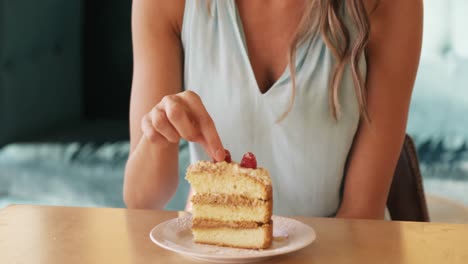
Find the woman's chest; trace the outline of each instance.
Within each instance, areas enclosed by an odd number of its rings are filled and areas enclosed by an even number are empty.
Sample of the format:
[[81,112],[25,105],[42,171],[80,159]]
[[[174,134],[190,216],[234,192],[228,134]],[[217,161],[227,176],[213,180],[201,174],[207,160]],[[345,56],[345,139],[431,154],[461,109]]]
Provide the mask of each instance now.
[[302,11],[299,4],[289,5],[282,5],[282,7],[272,7],[271,3],[263,3],[259,6],[258,2],[250,1],[236,1],[235,3],[240,33],[243,39],[245,51],[248,55],[250,65],[254,75],[258,88],[262,94],[267,92],[281,76],[285,71],[290,60],[289,56],[295,34],[299,25],[300,17]]

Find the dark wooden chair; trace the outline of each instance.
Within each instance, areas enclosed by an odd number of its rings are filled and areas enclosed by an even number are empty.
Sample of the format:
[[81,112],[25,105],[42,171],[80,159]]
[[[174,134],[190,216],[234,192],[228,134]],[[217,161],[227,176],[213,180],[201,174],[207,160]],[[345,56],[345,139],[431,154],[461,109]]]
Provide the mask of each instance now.
[[424,191],[422,178],[419,167],[419,163],[416,150],[413,141],[410,136],[407,135],[405,139],[403,148],[397,165],[387,201],[387,206],[392,220],[405,221],[420,221],[427,222],[429,221],[429,217],[425,195]]

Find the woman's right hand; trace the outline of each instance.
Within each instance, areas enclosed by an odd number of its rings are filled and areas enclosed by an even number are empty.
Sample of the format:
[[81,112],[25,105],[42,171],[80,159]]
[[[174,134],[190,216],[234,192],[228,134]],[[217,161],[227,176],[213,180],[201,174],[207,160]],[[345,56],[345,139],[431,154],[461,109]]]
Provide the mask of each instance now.
[[225,157],[225,151],[213,121],[202,102],[201,98],[194,91],[186,91],[173,95],[167,95],[148,113],[142,119],[141,126],[144,136],[152,142],[165,145],[178,143],[180,139],[184,139],[188,141],[199,143],[212,158],[217,161],[222,161]]

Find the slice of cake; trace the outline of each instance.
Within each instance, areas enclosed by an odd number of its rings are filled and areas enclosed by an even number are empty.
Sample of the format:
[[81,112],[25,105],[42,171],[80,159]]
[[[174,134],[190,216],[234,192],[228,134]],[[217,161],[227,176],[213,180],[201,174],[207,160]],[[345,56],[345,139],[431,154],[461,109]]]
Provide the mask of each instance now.
[[188,167],[186,178],[190,183],[195,193],[192,199],[192,213],[193,217],[192,230],[195,242],[223,246],[254,249],[265,249],[271,245],[273,224],[271,220],[273,203],[271,179],[267,170],[256,166],[256,160],[252,153],[247,153],[240,164],[231,161],[228,151],[226,161],[216,163],[207,161],[201,161]]

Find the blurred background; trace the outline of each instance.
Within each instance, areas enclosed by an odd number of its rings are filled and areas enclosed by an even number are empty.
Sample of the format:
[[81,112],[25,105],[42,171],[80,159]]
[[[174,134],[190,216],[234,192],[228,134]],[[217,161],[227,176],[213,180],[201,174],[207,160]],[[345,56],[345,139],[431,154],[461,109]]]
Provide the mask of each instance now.
[[[12,203],[78,206],[123,207],[122,190],[124,167],[128,152],[128,110],[132,73],[132,56],[130,22],[131,0],[72,1],[56,0],[0,0],[0,208]],[[425,0],[424,42],[421,62],[411,106],[408,131],[416,143],[426,190],[429,198],[429,209],[444,206],[457,209],[458,217],[468,217],[463,208],[468,206],[468,35],[465,30],[468,23],[468,0]],[[188,151],[185,143],[180,144],[180,184],[176,195],[168,205],[168,209],[183,210],[188,186],[183,177],[188,161]]]

